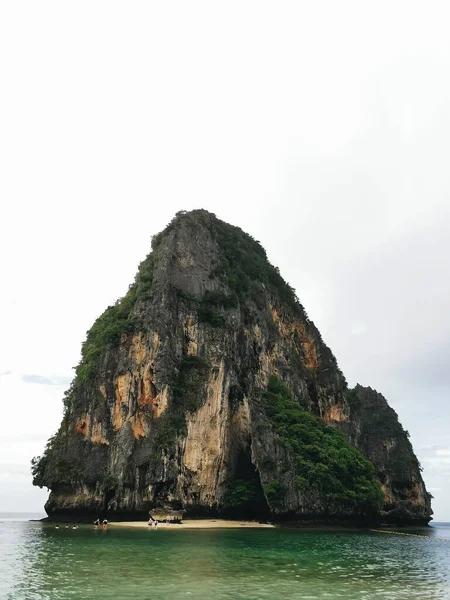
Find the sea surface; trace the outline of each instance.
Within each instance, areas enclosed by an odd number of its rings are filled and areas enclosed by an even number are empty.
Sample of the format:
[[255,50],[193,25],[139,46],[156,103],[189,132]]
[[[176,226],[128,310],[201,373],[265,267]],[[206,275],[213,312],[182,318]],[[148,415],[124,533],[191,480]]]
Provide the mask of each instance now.
[[116,529],[111,525],[106,532],[85,525],[76,530],[27,520],[42,515],[16,515],[0,513],[0,598],[10,600],[96,600],[131,599],[135,600],[198,599],[298,600],[333,599],[450,599],[450,524],[436,524],[428,528],[404,530],[424,537],[409,536],[367,531],[310,531],[292,529],[206,530],[177,530],[175,525],[166,529],[161,525],[158,530]]

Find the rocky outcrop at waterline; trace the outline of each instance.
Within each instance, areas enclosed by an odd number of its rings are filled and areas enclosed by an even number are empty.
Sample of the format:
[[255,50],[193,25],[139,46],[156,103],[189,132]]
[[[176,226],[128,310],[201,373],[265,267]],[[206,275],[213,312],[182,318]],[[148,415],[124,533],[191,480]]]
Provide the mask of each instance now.
[[[240,229],[224,223],[204,210],[178,214],[165,230],[153,238],[151,254],[140,264],[137,276],[126,295],[97,319],[85,340],[75,378],[64,399],[65,413],[60,429],[49,442],[43,456],[33,461],[34,483],[52,490],[45,509],[50,516],[87,516],[106,512],[116,518],[139,518],[158,508],[183,509],[187,515],[229,516],[239,518],[373,520],[383,517],[396,521],[428,522],[432,511],[416,458],[401,426],[375,435],[372,426],[374,411],[387,414],[362,387],[350,392],[334,357],[292,290],[268,261],[263,247]],[[394,447],[401,447],[411,466],[403,479],[393,475]]]

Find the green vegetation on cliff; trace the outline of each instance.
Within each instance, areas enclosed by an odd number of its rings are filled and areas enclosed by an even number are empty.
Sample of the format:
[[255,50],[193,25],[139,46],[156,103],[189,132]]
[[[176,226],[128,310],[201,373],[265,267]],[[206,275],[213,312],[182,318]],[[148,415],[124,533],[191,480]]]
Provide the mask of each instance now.
[[178,433],[184,433],[186,429],[186,414],[197,411],[203,402],[206,382],[209,370],[209,365],[205,360],[197,356],[185,356],[174,372],[171,383],[172,393],[172,399],[170,409],[171,417],[174,423],[178,423],[177,428]]
[[[322,420],[303,409],[293,397],[285,385],[274,376],[270,377],[267,391],[263,395],[264,408],[273,428],[292,458],[292,468],[294,473],[296,487],[305,495],[312,494],[316,495],[326,502],[329,507],[347,507],[363,514],[377,512],[382,505],[383,499],[380,483],[375,479],[373,465],[357,450],[349,445],[341,432],[329,426]],[[279,496],[279,483],[274,481],[266,491],[267,498]]]
[[49,486],[54,482],[71,484],[82,481],[86,476],[81,464],[77,461],[70,461],[65,458],[62,441],[57,433],[48,440],[42,456],[34,457],[31,462],[31,471],[33,479],[33,484],[40,487]]
[[103,352],[108,348],[118,347],[123,333],[133,333],[138,327],[140,323],[131,313],[137,299],[148,297],[153,280],[154,256],[151,252],[140,265],[134,282],[130,287],[127,294],[113,305],[108,307],[100,317],[95,321],[93,326],[87,333],[87,337],[82,346],[82,359],[76,370],[77,382],[83,382],[93,379],[98,373],[99,360]]
[[223,501],[225,510],[230,516],[237,515],[245,515],[246,513],[250,513],[250,517],[254,515],[254,506],[257,506],[259,491],[258,486],[255,480],[238,479],[230,484],[228,489],[224,496],[224,501]]
[[279,270],[268,261],[266,253],[261,244],[239,228],[228,224],[208,214],[210,226],[216,238],[221,250],[221,262],[217,271],[224,283],[244,305],[250,299],[259,307],[264,289],[271,288],[276,291],[280,300],[286,303],[295,311],[304,311],[293,288],[286,283],[281,276]]
[[241,308],[245,309],[247,303],[251,301],[261,308],[261,302],[264,295],[269,289],[276,292],[281,301],[287,304],[295,312],[300,312],[304,315],[304,310],[297,297],[294,289],[284,281],[278,269],[269,262],[265,251],[261,244],[251,236],[238,227],[229,224],[219,219],[215,215],[204,210],[194,210],[189,212],[180,211],[163,232],[154,237],[152,246],[156,248],[166,234],[175,228],[180,219],[196,228],[201,224],[207,229],[220,247],[220,261],[215,273],[229,293],[218,293],[206,295],[204,299],[202,308],[205,321],[210,322],[215,326],[223,325],[224,321],[215,320],[213,309],[219,307],[227,308],[236,307],[241,303]]
[[[361,438],[360,444],[370,456],[374,463],[382,466],[383,473],[400,487],[410,480],[411,476],[421,470],[420,463],[415,455],[409,439],[409,432],[405,430],[399,421],[397,413],[388,404],[384,398],[374,390],[357,385],[356,389],[348,390],[347,397],[352,413],[352,418],[360,420]],[[389,450],[386,449],[386,444],[382,444],[382,440],[389,441]]]

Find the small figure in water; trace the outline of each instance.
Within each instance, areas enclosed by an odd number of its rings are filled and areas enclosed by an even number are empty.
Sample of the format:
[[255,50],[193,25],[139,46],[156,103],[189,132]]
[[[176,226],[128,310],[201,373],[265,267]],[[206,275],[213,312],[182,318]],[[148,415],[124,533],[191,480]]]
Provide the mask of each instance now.
[[100,524],[100,521],[98,517],[97,518],[95,522],[94,520],[94,526],[96,530]]
[[59,529],[59,526],[57,525],[56,524],[55,529]]
[[69,529],[69,524],[66,524],[65,527],[67,529]]
[[78,526],[75,525],[71,528],[74,530],[78,529]]
[[105,518],[102,523],[103,527],[103,530],[106,530],[107,528],[108,522],[106,518]]

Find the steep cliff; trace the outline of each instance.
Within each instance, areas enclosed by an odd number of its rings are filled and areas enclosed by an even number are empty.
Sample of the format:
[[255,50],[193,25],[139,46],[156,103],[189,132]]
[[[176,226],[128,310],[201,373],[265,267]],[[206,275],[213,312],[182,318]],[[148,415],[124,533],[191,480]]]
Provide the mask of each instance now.
[[388,447],[396,436],[390,429],[384,437],[371,437],[372,406],[360,388],[351,393],[334,357],[289,286],[269,262],[261,245],[241,230],[223,222],[204,210],[178,214],[165,230],[153,238],[151,254],[141,263],[135,280],[124,297],[105,311],[88,332],[75,378],[65,398],[65,415],[59,431],[49,442],[43,456],[33,461],[34,484],[52,489],[46,508],[49,515],[90,515],[106,512],[122,518],[144,517],[150,509],[168,506],[185,509],[187,513],[280,518],[327,518],[374,519],[384,513],[421,522],[429,521],[430,505],[409,440],[401,445],[411,467],[404,479],[392,475],[395,455]]
[[381,483],[384,496],[383,520],[394,523],[423,521],[425,516],[432,514],[430,496],[427,492],[421,474],[421,469],[409,439],[409,434],[398,421],[398,415],[388,404],[383,396],[369,387],[363,387],[358,385],[346,394],[350,408],[350,418],[345,427],[350,442],[362,452],[374,465],[376,476]]

